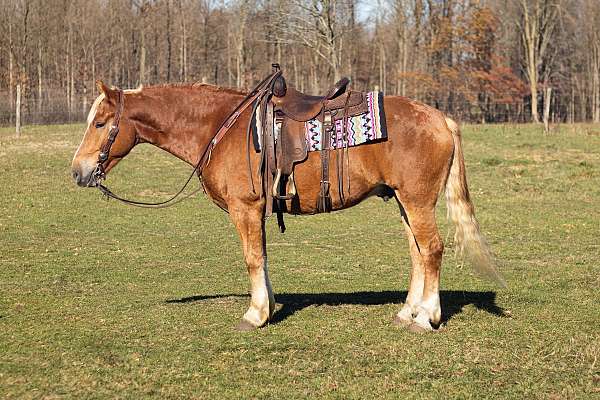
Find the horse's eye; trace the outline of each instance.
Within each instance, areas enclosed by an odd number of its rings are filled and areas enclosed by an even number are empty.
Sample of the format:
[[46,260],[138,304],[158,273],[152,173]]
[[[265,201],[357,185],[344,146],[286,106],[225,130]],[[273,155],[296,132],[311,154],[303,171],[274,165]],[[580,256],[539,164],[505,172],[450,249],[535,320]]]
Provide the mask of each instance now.
[[96,122],[95,124],[95,128],[98,129],[99,129],[105,126],[105,122]]

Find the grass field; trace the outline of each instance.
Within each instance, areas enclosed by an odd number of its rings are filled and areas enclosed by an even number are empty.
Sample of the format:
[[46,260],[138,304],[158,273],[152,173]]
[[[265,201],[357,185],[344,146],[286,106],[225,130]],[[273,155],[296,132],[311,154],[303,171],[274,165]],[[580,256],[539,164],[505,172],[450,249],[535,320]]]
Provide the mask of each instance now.
[[[227,215],[202,196],[165,210],[137,209],[102,200],[97,191],[79,189],[71,182],[69,164],[83,133],[83,126],[26,127],[23,137],[17,140],[10,129],[0,129],[0,399],[59,398],[197,398],[201,399],[392,398],[600,398],[600,127],[563,127],[546,136],[534,126],[476,126],[463,129],[468,173],[478,217],[498,258],[510,288],[502,290],[474,276],[470,268],[455,260],[442,200],[438,217],[448,249],[442,272],[443,326],[437,334],[417,335],[390,324],[406,295],[409,267],[408,248],[395,203],[373,199],[345,212],[309,217],[288,217],[286,235],[279,235],[273,218],[268,227],[270,267],[279,310],[269,327],[244,334],[232,329],[247,307],[247,277],[237,234]],[[141,146],[111,174],[109,182],[115,191],[149,200],[177,189],[190,167],[153,148]]]

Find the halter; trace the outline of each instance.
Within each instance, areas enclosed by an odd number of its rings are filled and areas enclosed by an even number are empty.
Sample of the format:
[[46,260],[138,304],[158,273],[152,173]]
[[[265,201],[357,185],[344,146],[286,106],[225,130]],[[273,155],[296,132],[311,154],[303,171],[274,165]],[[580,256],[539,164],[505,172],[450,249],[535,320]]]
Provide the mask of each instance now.
[[[126,199],[115,194],[107,187],[100,182],[105,179],[106,175],[104,164],[108,159],[111,148],[119,132],[119,125],[124,107],[124,92],[120,89],[117,90],[118,95],[117,108],[111,128],[106,142],[102,147],[98,157],[98,161],[95,169],[93,173],[93,177],[95,185],[106,197],[115,199],[129,205],[147,208],[162,208],[171,206],[199,192],[201,189],[196,190],[182,198],[174,201],[181,195],[196,173],[201,178],[204,167],[209,163],[211,154],[213,150],[219,142],[237,121],[239,117],[251,104],[259,102],[267,96],[270,96],[273,90],[273,86],[277,79],[281,74],[278,64],[273,64],[274,71],[262,81],[251,91],[225,120],[206,147],[188,178],[180,190],[170,198],[164,201],[158,202],[145,202]],[[250,177],[251,186],[253,187],[252,178]]]

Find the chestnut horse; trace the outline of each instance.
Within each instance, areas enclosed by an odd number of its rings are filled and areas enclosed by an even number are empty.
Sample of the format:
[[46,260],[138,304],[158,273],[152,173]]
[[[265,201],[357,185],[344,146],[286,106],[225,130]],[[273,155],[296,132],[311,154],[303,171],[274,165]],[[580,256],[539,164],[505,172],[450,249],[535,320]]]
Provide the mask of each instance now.
[[[351,192],[345,196],[344,204],[340,203],[337,182],[331,182],[332,209],[337,210],[353,206],[372,195],[395,197],[400,207],[402,221],[408,237],[412,262],[408,296],[393,322],[416,331],[430,331],[441,322],[441,310],[439,292],[440,269],[444,247],[436,225],[435,208],[440,193],[445,189],[449,218],[456,225],[455,242],[460,252],[469,258],[476,270],[503,283],[496,269],[493,257],[480,231],[468,192],[460,131],[456,123],[434,108],[403,97],[385,96],[384,103],[388,136],[386,141],[348,148]],[[85,134],[72,162],[72,176],[80,187],[92,187],[98,185],[94,175],[99,163],[99,153],[105,143],[119,105],[120,131],[103,166],[106,174],[139,143],[150,143],[195,166],[222,123],[245,97],[244,92],[207,85],[169,85],[122,91],[97,82],[100,93],[89,113]],[[212,151],[209,161],[201,171],[201,180],[205,191],[212,201],[228,212],[240,236],[251,285],[249,307],[238,326],[242,331],[264,326],[275,312],[275,301],[268,273],[265,231],[265,195],[251,189],[248,174],[258,170],[260,155],[251,151],[251,171],[246,166],[246,131],[252,112],[247,108]],[[307,160],[295,166],[295,175],[298,197],[294,209],[301,214],[316,214],[320,185],[320,157],[318,152],[310,152]],[[291,210],[291,200],[286,209]]]

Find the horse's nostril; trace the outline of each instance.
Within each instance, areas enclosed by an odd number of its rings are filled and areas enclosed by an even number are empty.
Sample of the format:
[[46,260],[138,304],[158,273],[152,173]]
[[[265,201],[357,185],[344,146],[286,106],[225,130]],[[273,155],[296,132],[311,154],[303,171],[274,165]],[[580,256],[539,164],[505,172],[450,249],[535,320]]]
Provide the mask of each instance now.
[[72,175],[73,179],[77,182],[79,182],[79,178],[80,176],[79,172],[74,170],[73,172],[72,170]]

